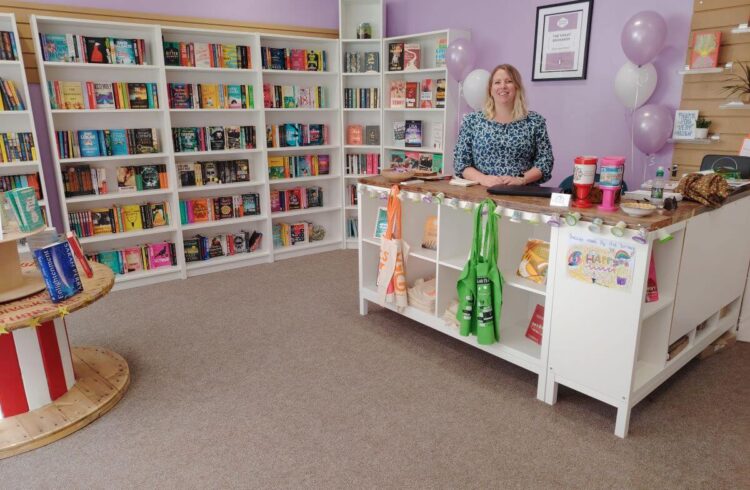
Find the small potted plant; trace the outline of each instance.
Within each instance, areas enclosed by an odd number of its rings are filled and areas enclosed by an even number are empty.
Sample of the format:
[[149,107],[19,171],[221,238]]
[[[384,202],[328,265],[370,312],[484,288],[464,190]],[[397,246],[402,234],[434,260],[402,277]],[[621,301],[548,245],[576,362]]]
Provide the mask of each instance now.
[[695,139],[706,139],[708,136],[708,130],[711,124],[711,121],[706,119],[701,116],[696,120],[696,124]]
[[[722,87],[722,91],[727,93],[727,97],[735,97],[745,104],[750,104],[750,64],[739,62],[733,62],[732,67],[732,72],[724,82],[729,84]],[[738,67],[738,71],[734,69]]]

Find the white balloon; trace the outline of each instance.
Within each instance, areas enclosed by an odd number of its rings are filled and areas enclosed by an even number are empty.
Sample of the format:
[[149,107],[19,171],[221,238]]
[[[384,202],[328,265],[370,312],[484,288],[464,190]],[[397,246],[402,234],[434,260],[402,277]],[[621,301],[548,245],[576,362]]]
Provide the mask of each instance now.
[[484,105],[487,95],[487,90],[490,74],[487,70],[481,69],[475,69],[467,75],[463,82],[462,87],[463,96],[469,106],[476,110],[480,110]]
[[624,106],[630,109],[635,109],[645,104],[654,92],[657,82],[657,73],[652,63],[645,64],[639,67],[629,61],[621,67],[616,76],[614,81],[615,93]]

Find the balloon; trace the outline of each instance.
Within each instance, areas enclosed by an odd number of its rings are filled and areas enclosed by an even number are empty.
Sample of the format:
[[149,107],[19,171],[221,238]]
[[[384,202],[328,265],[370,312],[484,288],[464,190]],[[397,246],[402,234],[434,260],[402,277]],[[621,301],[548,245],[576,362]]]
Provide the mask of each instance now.
[[648,104],[636,110],[633,116],[634,120],[633,136],[635,145],[638,149],[647,154],[654,154],[663,147],[672,133],[673,126],[672,113],[667,107],[660,105],[652,104]]
[[450,43],[447,49],[446,58],[446,62],[448,73],[457,81],[462,81],[474,67],[476,58],[476,54],[470,41],[464,38],[458,38]]
[[463,81],[462,88],[463,96],[469,106],[475,110],[479,110],[483,107],[487,97],[488,91],[488,86],[490,74],[487,70],[481,69],[477,69],[470,72]]
[[649,63],[639,67],[628,61],[621,67],[616,76],[614,83],[615,93],[624,106],[630,109],[635,109],[643,105],[650,97],[654,92],[657,82],[657,74],[653,64]]
[[630,61],[639,66],[643,65],[653,60],[663,47],[666,39],[667,31],[667,26],[665,21],[661,15],[653,11],[644,11],[637,13],[626,22],[621,33],[621,45],[626,56]]

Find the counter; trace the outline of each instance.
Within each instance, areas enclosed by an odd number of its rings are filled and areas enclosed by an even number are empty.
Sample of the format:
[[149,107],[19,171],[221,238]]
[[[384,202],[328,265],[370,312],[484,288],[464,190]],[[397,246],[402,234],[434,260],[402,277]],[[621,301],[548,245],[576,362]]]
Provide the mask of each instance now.
[[[726,331],[737,327],[750,259],[750,211],[749,191],[733,194],[720,209],[713,210],[693,202],[681,202],[677,210],[636,219],[620,212],[605,213],[593,208],[579,211],[583,219],[574,225],[551,226],[537,217],[566,213],[568,209],[548,207],[549,198],[489,196],[483,187],[460,188],[441,181],[404,186],[402,201],[403,239],[412,246],[405,266],[408,285],[420,278],[436,278],[436,307],[430,312],[409,306],[399,311],[390,304],[386,307],[452,337],[538,374],[537,399],[554,405],[559,383],[616,407],[615,435],[625,437],[629,431],[630,409]],[[489,197],[505,209],[498,222],[499,268],[505,280],[499,343],[479,346],[474,337],[464,337],[442,317],[456,297],[456,283],[470,251],[473,232],[473,204]],[[367,315],[368,303],[381,304],[376,285],[380,241],[374,235],[377,214],[391,185],[382,177],[362,178],[358,187],[360,312]],[[528,239],[548,240],[550,251],[546,284],[537,284],[515,274]],[[543,333],[540,345],[524,335],[537,305],[544,308]],[[424,223],[436,215],[439,235],[436,250],[421,248]],[[653,259],[659,299],[646,301],[648,270]],[[612,234],[612,225],[623,220],[628,226],[620,237]],[[601,218],[605,225],[598,228],[589,226],[594,218]],[[445,196],[441,204],[433,197],[440,193]]]

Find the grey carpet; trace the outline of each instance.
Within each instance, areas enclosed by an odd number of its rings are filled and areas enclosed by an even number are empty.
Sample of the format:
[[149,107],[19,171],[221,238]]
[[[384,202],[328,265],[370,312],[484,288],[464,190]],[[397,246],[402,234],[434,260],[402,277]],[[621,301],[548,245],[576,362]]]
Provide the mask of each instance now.
[[0,462],[0,488],[214,488],[219,487],[276,488],[748,488],[750,444],[750,345],[742,344],[706,360],[692,362],[633,410],[630,436],[624,441],[613,436],[616,409],[561,387],[558,404],[552,407],[535,400],[535,375],[386,310],[373,307],[366,318],[358,314],[356,252],[340,251],[117,292],[68,318],[72,344],[106,346],[126,357],[132,372],[132,385],[122,401],[109,413],[83,430],[48,446]]

